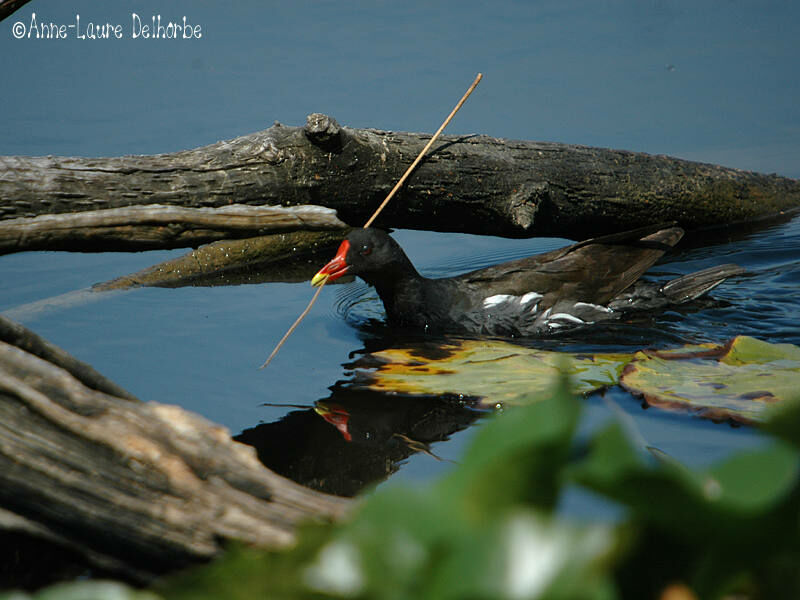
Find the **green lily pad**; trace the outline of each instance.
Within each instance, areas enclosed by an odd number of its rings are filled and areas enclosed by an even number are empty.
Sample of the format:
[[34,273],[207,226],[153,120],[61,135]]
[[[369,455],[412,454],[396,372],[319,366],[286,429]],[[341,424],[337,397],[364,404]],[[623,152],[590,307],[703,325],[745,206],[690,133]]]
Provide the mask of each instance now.
[[789,344],[773,344],[744,336],[739,336],[723,345],[706,344],[665,351],[645,351],[636,353],[633,360],[624,369],[620,382],[624,388],[644,398],[649,405],[670,409],[694,410],[701,416],[717,420],[733,419],[745,423],[765,422],[770,407],[782,400],[800,395],[800,347]]
[[724,344],[698,344],[667,350],[646,350],[632,354],[572,354],[532,349],[497,340],[464,340],[434,347],[394,348],[370,354],[367,358],[368,369],[361,368],[352,385],[380,392],[410,395],[450,395],[477,398],[483,406],[526,404],[546,389],[553,377],[562,370],[570,375],[574,392],[587,394],[604,387],[620,384],[628,391],[644,398],[649,405],[667,409],[689,410],[700,416],[716,420],[734,420],[745,423],[762,423],[768,419],[768,409],[788,398],[800,398],[800,347],[789,344],[773,344],[740,335]]
[[374,370],[359,372],[358,384],[374,391],[412,395],[436,395],[447,394],[480,398],[481,404],[489,406],[524,404],[541,392],[547,390],[558,373],[564,370],[569,374],[575,392],[588,393],[604,387],[617,384],[623,367],[631,360],[631,354],[613,354],[579,355],[533,349],[494,340],[465,340],[460,342],[437,347],[431,354],[420,348],[394,348],[370,354],[370,360],[378,363]]

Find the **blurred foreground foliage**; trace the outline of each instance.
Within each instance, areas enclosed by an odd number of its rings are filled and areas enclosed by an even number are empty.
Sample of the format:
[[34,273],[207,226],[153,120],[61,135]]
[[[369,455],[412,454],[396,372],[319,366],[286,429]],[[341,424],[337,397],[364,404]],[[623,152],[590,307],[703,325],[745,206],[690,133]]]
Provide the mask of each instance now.
[[[336,525],[308,525],[299,532],[296,547],[282,553],[234,546],[220,560],[165,579],[146,592],[97,581],[58,585],[33,595],[36,600],[104,600],[302,598],[470,599],[533,598],[610,600],[620,598],[800,598],[800,478],[800,401],[784,402],[764,427],[765,443],[758,450],[737,454],[705,470],[690,469],[657,450],[637,444],[617,422],[585,438],[575,433],[582,406],[563,376],[536,402],[525,402],[489,419],[478,431],[461,464],[439,482],[424,488],[389,484],[368,495],[352,520]],[[565,491],[576,487],[620,506],[618,520],[593,522],[566,517],[557,510]],[[0,598],[22,600],[32,597],[13,593]]]

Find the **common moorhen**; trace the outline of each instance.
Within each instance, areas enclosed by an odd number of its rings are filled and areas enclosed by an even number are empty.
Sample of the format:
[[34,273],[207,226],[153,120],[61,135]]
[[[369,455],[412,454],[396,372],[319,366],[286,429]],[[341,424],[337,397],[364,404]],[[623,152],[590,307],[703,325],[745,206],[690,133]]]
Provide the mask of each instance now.
[[618,318],[629,311],[656,309],[693,300],[720,284],[726,278],[744,271],[736,265],[730,264],[713,267],[674,279],[662,285],[637,281],[643,273],[682,238],[684,231],[678,227],[650,227],[591,239],[553,251],[484,268],[453,277],[430,279],[420,275],[397,242],[384,231],[374,228],[353,230],[341,244],[335,257],[313,277],[312,285],[334,280],[345,274],[357,275],[375,288],[383,303],[390,325],[429,331],[510,336],[541,334]]

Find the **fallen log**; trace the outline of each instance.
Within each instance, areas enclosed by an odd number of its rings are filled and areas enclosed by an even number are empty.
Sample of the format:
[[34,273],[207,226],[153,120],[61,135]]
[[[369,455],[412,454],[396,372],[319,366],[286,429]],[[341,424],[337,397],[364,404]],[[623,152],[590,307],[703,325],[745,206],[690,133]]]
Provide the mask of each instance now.
[[311,491],[266,469],[258,460],[253,448],[233,441],[227,430],[176,406],[142,402],[103,391],[109,384],[97,378],[91,368],[73,359],[48,361],[55,348],[28,330],[0,318],[0,531],[22,531],[80,552],[94,565],[143,582],[158,574],[217,556],[229,539],[272,548],[291,544],[297,523],[309,519],[335,519],[346,513],[351,501]]
[[[800,206],[800,181],[662,156],[557,143],[507,140],[478,135],[442,137],[379,219],[376,225],[521,237],[545,235],[578,239],[670,220],[690,229],[737,223],[770,216]],[[107,158],[46,157],[0,157],[0,221],[24,217],[156,204],[195,208],[224,206],[232,203],[257,206],[321,205],[335,209],[344,222],[356,226],[364,223],[431,135],[342,127],[325,115],[313,114],[302,128],[277,124],[266,130],[192,150],[169,154]]]
[[347,226],[337,218],[334,210],[318,206],[251,206],[233,205],[216,208],[189,208],[152,204],[70,213],[63,213],[11,219],[0,223],[0,254],[20,250],[139,250],[187,247],[226,238],[247,238],[280,231],[333,229],[344,230]]

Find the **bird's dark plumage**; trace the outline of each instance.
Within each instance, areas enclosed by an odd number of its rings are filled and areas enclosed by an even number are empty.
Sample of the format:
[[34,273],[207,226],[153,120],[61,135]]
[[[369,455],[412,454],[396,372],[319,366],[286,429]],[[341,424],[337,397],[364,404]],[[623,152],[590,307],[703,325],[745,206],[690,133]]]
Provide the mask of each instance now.
[[642,274],[681,239],[683,232],[679,227],[650,227],[591,239],[553,251],[492,266],[449,278],[431,279],[420,276],[398,243],[386,233],[376,229],[354,229],[342,244],[335,258],[316,275],[312,283],[316,284],[325,279],[334,279],[346,273],[357,275],[375,288],[384,304],[389,324],[429,331],[512,335],[534,335],[615,318],[631,310],[657,308],[694,299],[722,282],[725,278],[744,271],[735,265],[724,265],[675,279],[661,286],[636,283]]

